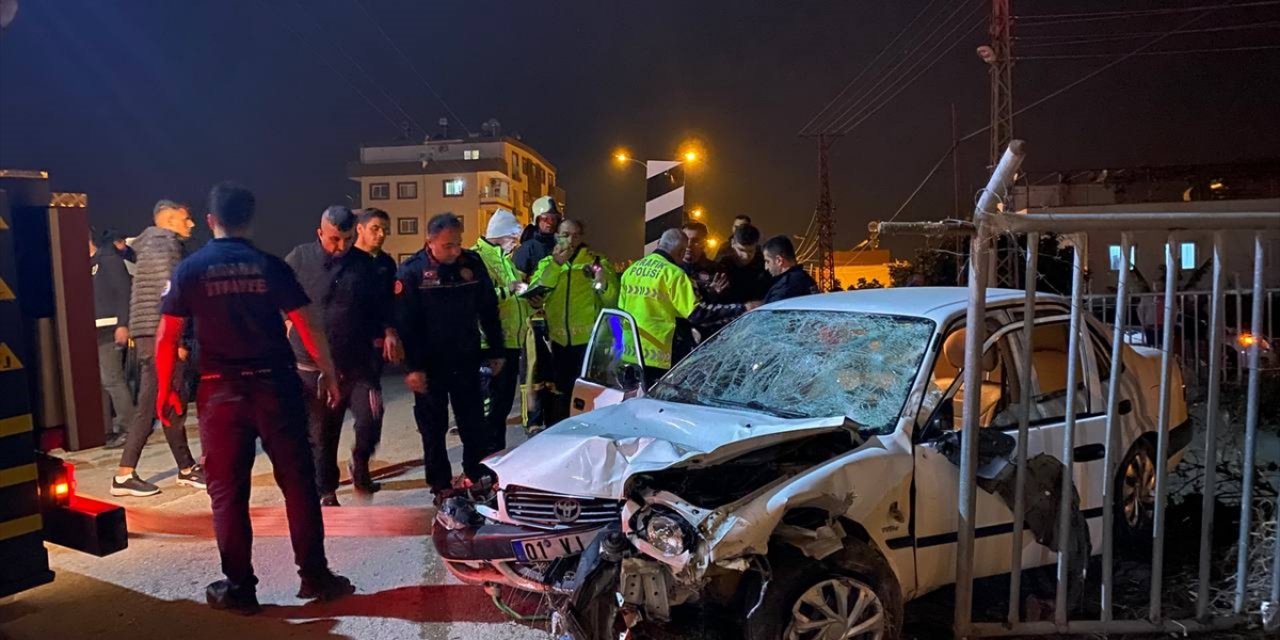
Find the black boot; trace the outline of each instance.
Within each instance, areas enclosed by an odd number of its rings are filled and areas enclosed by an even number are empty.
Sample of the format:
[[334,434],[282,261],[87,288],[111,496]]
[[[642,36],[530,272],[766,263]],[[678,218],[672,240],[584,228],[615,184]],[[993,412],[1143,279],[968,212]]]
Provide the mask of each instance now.
[[348,465],[348,469],[350,473],[353,487],[357,492],[365,494],[371,494],[381,490],[381,484],[372,480],[369,470],[367,460],[361,461],[356,458],[352,458]]
[[256,591],[252,588],[233,588],[230,582],[226,580],[218,580],[208,585],[206,591],[206,601],[214,609],[231,611],[244,615],[253,615],[262,611],[256,596]]
[[303,577],[297,597],[303,599],[313,599],[325,601],[333,600],[354,593],[356,589],[349,579],[326,570],[323,574],[310,577]]

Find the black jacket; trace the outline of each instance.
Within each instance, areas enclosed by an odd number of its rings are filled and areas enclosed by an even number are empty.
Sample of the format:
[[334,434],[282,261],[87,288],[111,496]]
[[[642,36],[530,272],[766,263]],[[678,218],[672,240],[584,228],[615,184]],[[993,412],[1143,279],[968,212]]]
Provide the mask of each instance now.
[[533,275],[543,258],[551,255],[556,243],[555,233],[544,234],[536,231],[527,241],[523,242],[513,254],[512,259],[517,269],[529,277]]
[[693,263],[683,263],[683,268],[691,280],[700,299],[704,302],[713,304],[723,302],[723,294],[712,291],[712,284],[716,277],[722,274],[724,270],[720,264],[705,256],[701,260]]
[[94,295],[95,323],[99,333],[113,333],[116,327],[129,325],[132,279],[121,255],[112,245],[98,249],[91,258],[91,277]]
[[757,250],[754,258],[747,265],[738,265],[736,255],[731,252],[721,257],[717,261],[728,277],[729,286],[722,296],[725,302],[731,302],[742,303],[762,300],[768,291],[772,282],[772,278],[765,268],[761,250]]
[[[486,267],[480,255],[466,249],[453,264],[442,264],[421,249],[399,267],[395,289],[396,304],[401,340],[405,349],[407,368],[411,371],[445,374],[462,371],[477,372],[480,359],[501,357],[504,341],[498,308],[498,299]],[[487,344],[498,348],[481,349],[481,330]]]
[[184,257],[185,250],[184,241],[176,232],[152,226],[144,230],[135,241],[134,248],[138,253],[130,301],[129,326],[131,336],[135,338],[155,336],[160,319],[160,305],[162,296],[168,286],[172,271]]
[[[345,378],[364,378],[376,372],[381,355],[374,344],[393,321],[384,282],[379,281],[372,256],[355,249],[335,258],[326,253],[317,241],[297,246],[284,259],[294,271],[307,296],[312,302],[314,328],[326,337],[335,369]],[[315,364],[295,330],[289,337],[296,359],[301,366],[315,368]]]
[[819,293],[816,283],[810,275],[799,265],[795,265],[775,278],[763,301],[766,304],[791,298]]

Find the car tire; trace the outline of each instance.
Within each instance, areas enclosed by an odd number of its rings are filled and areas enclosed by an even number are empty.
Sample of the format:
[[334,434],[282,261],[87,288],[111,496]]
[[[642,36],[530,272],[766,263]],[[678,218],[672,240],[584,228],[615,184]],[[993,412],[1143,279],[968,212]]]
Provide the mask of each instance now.
[[1116,548],[1137,551],[1151,547],[1154,522],[1155,492],[1156,474],[1158,470],[1156,463],[1157,451],[1149,439],[1141,438],[1134,442],[1119,465],[1114,483],[1114,527]]
[[[903,603],[896,577],[883,558],[870,544],[852,540],[843,550],[820,562],[804,556],[793,548],[785,547],[770,554],[772,574],[759,599],[748,598],[742,636],[747,640],[806,640],[823,637],[820,631],[823,626],[847,625],[839,628],[846,633],[860,626],[867,626],[867,633],[849,637],[872,640],[896,640],[900,635],[903,618]],[[803,617],[815,626],[807,631],[799,628]]]

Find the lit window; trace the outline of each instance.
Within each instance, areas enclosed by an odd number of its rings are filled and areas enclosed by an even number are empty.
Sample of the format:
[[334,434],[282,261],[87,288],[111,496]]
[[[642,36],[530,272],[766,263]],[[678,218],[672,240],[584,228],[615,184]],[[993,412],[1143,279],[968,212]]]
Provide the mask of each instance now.
[[[1175,257],[1179,270],[1193,270],[1197,268],[1197,245],[1193,242],[1183,242],[1178,244],[1178,251]],[[1168,246],[1166,243],[1166,250]]]
[[[1113,271],[1118,271],[1123,267],[1122,256],[1122,249],[1121,245],[1109,245],[1109,268]],[[1131,244],[1130,249],[1129,262],[1131,266],[1136,263],[1135,254],[1135,246]]]
[[386,200],[390,199],[389,191],[390,187],[390,183],[371,183],[369,186],[369,200]]
[[464,160],[478,160],[480,157],[480,153],[478,149],[465,149],[464,152]]
[[397,218],[397,233],[401,235],[416,235],[418,232],[418,218]]
[[415,199],[418,197],[417,182],[397,182],[397,199]]
[[443,181],[443,195],[446,197],[461,197],[464,193],[464,180],[461,178],[455,178]]

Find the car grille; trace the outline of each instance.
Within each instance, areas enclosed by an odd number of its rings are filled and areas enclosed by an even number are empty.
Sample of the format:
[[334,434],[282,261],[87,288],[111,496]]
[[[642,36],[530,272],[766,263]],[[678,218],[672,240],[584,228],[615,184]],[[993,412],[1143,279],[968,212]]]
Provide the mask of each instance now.
[[[509,518],[519,523],[548,528],[570,528],[591,525],[605,525],[620,520],[622,501],[608,499],[575,497],[537,491],[520,487],[508,487],[503,493],[506,512]],[[577,516],[572,517],[576,507]]]

